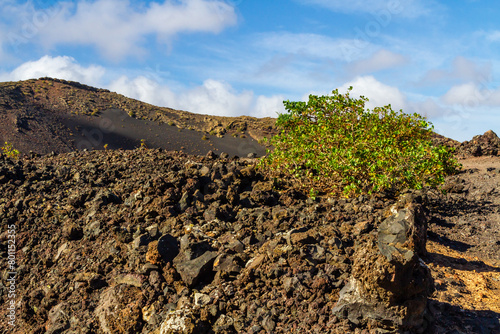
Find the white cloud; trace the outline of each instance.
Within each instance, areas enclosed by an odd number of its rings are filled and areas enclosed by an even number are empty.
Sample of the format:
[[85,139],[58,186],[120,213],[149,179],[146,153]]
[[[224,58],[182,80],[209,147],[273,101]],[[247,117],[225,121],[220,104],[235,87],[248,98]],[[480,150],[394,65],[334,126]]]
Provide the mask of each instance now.
[[476,96],[480,96],[480,92],[476,85],[472,83],[464,84],[452,87],[445,95],[443,95],[441,99],[446,103],[450,105],[466,105],[470,103],[467,100],[473,101],[470,99],[474,96],[474,101]]
[[390,104],[394,110],[405,109],[407,105],[406,97],[398,88],[389,86],[382,83],[377,80],[372,76],[361,76],[339,87],[339,92],[343,92],[347,91],[348,87],[352,86],[353,88],[350,96],[365,96],[370,100],[366,105],[367,108],[372,109],[375,107],[381,107]]
[[441,117],[446,114],[450,112],[451,109],[444,106],[435,99],[433,98],[425,98],[425,100],[417,102],[409,102],[408,105],[407,110],[404,111],[407,113],[417,113],[430,119],[435,118]]
[[256,101],[253,110],[252,116],[259,117],[277,117],[279,113],[284,113],[285,109],[283,103],[285,99],[283,96],[279,95],[277,96],[273,96],[269,97],[263,96],[259,96]]
[[361,37],[357,39],[350,39],[332,38],[327,36],[315,34],[296,34],[287,32],[285,33],[270,33],[261,35],[257,44],[258,46],[271,51],[288,54],[292,54],[304,57],[311,57],[323,59],[329,59],[345,61],[352,61],[361,58],[363,54],[374,52],[376,47],[371,43]]
[[98,0],[94,1],[80,0],[75,3],[66,2],[50,11],[44,10],[35,10],[32,5],[14,5],[8,6],[18,19],[24,17],[25,24],[18,20],[11,29],[18,31],[14,38],[41,44],[48,49],[60,44],[69,45],[87,45],[95,47],[109,59],[117,60],[130,55],[140,56],[147,52],[144,46],[147,38],[154,36],[159,40],[167,44],[171,41],[172,37],[180,33],[199,32],[217,33],[229,26],[236,24],[237,17],[233,7],[225,1],[191,0],[184,0],[178,1],[166,0],[161,3],[151,2],[147,5],[138,5],[129,1],[117,0]]
[[[388,17],[389,21],[394,16],[409,17],[414,18],[431,13],[432,9],[435,5],[434,2],[429,1],[415,0],[374,0],[370,1],[360,0],[353,0],[349,1],[341,0],[298,0],[301,2],[307,4],[319,5],[335,12],[348,13],[371,13],[377,15]],[[388,18],[382,18],[385,20]]]
[[361,60],[354,63],[349,66],[349,72],[356,74],[363,74],[370,73],[392,68],[398,67],[406,63],[407,63],[407,58],[401,54],[397,54],[387,50],[383,49],[375,53],[370,57],[366,59]]
[[497,31],[493,31],[486,34],[486,39],[493,42],[497,42],[500,41],[500,31],[496,30]]
[[492,107],[500,107],[500,88],[490,89],[484,86],[481,86],[475,83],[467,83],[454,86],[447,91],[441,98],[443,102],[447,104],[461,107],[465,109],[473,110],[479,107],[487,106]]
[[227,83],[211,79],[204,81],[202,85],[187,89],[182,89],[178,91],[174,92],[168,87],[160,84],[154,80],[143,77],[139,77],[132,79],[122,76],[109,85],[109,89],[124,95],[130,97],[155,105],[162,106],[189,111],[194,113],[223,116],[238,116],[245,115],[257,117],[276,117],[276,112],[284,112],[283,96],[255,96],[253,92],[249,91],[237,92]]
[[454,57],[450,70],[435,69],[428,71],[420,82],[420,84],[431,84],[447,82],[455,82],[459,81],[464,82],[474,82],[484,84],[491,80],[492,68],[491,63],[483,63],[479,64],[461,56]]
[[30,61],[21,65],[9,73],[0,74],[0,80],[5,81],[15,81],[48,76],[51,77],[69,80],[81,82],[91,85],[99,85],[102,78],[105,73],[105,69],[99,66],[93,65],[86,67],[77,64],[74,58],[66,56],[53,57],[45,56],[36,61]]
[[234,116],[246,114],[250,111],[254,97],[252,92],[248,91],[237,94],[229,84],[211,79],[208,79],[200,86],[194,88],[183,93],[179,97],[178,106],[182,106],[183,108],[192,112],[204,114],[226,116]]
[[157,81],[149,79],[143,76],[139,76],[133,79],[130,79],[126,76],[122,76],[115,80],[108,85],[109,89],[129,97],[158,106],[162,106],[173,107],[177,105],[177,99],[175,95],[168,87],[160,85]]

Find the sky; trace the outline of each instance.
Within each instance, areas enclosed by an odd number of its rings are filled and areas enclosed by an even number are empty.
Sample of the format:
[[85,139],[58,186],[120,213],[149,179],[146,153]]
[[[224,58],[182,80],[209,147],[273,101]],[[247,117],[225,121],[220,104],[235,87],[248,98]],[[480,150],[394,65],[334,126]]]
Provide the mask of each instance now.
[[396,110],[424,115],[433,123],[436,132],[459,141],[467,140],[490,129],[500,135],[500,19],[500,3],[494,1],[472,0],[437,1],[433,0],[291,0],[287,1],[251,0],[158,0],[154,1],[92,0],[59,1],[55,0],[0,0],[0,81],[15,81],[46,76],[76,81],[89,85],[107,89],[156,105],[210,115],[272,117],[285,112],[283,100],[306,101],[309,94],[326,95],[338,88],[341,93],[353,86],[352,96],[366,96],[369,100],[367,109],[390,104]]

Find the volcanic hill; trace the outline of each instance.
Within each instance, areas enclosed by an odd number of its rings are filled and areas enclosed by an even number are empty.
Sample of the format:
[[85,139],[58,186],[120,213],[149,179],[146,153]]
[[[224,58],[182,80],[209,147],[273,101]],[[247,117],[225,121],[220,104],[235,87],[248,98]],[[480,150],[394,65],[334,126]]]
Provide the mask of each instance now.
[[232,156],[245,156],[251,152],[260,156],[265,154],[265,148],[257,142],[265,136],[275,134],[274,119],[270,118],[259,119],[245,116],[237,117],[224,117],[204,115],[155,106],[125,97],[119,94],[69,81],[49,78],[41,78],[23,81],[0,83],[0,141],[10,143],[24,154],[30,151],[40,154],[68,152],[85,149],[131,149],[140,147],[142,143],[151,148],[161,148],[169,150],[181,150],[190,154],[204,154],[210,150],[219,153],[225,152]]

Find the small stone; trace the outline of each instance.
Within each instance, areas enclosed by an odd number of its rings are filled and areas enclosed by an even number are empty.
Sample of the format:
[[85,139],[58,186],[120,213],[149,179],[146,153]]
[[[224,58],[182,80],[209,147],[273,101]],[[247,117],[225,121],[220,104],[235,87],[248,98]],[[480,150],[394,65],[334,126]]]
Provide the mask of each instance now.
[[260,266],[264,260],[265,258],[265,254],[261,254],[251,259],[246,263],[245,268],[249,270],[254,269]]
[[245,247],[245,245],[240,241],[236,239],[233,240],[233,241],[229,243],[228,248],[230,250],[237,253],[241,253],[244,251]]
[[57,333],[61,333],[65,330],[69,328],[69,316],[70,309],[68,304],[64,303],[60,303],[50,309],[48,314],[48,318],[49,322],[46,326],[47,330],[46,333],[50,333],[52,334]]
[[209,295],[204,294],[200,293],[195,293],[194,298],[194,304],[201,307],[207,305],[211,303],[212,299]]
[[147,275],[148,274],[152,271],[158,271],[159,269],[160,268],[156,265],[151,263],[145,263],[142,268],[142,272]]
[[216,159],[217,157],[217,156],[211,149],[206,155],[207,158],[212,159]]
[[159,237],[159,227],[157,223],[146,228],[146,230],[149,234],[152,239],[155,239]]
[[372,227],[370,223],[367,221],[363,221],[355,224],[354,229],[353,231],[355,235],[360,235],[366,233],[370,231]]
[[263,319],[262,323],[262,327],[269,333],[272,333],[274,330],[276,326],[276,324],[273,320],[271,316],[267,316]]
[[196,329],[196,324],[197,320],[192,311],[188,309],[180,309],[175,311],[168,313],[160,328],[159,334],[182,333],[195,333]]
[[159,289],[160,284],[162,280],[162,279],[159,272],[155,270],[152,270],[149,274],[149,284],[157,289]]
[[216,259],[214,262],[213,266],[213,270],[219,272],[221,272],[229,274],[235,274],[239,273],[242,269],[239,265],[236,264],[234,260],[234,256],[232,256],[225,254],[220,254]]
[[262,327],[257,325],[254,325],[250,328],[249,333],[254,334],[260,333],[262,329]]
[[69,223],[64,225],[62,232],[65,237],[69,240],[78,240],[82,238],[83,236],[83,232],[82,228],[78,226],[73,223]]
[[233,326],[234,322],[233,318],[224,314],[221,314],[215,323],[213,327],[214,332],[218,333],[221,332],[226,332],[231,330],[232,329],[234,330]]
[[312,244],[317,242],[315,237],[313,236],[313,232],[306,229],[306,228],[303,228],[299,229],[293,229],[289,231],[289,232],[285,234],[285,238],[290,246],[295,245],[299,245]]
[[152,264],[157,264],[160,262],[161,258],[161,256],[158,251],[158,241],[154,241],[148,244],[148,250],[146,254],[146,261],[150,262]]
[[190,203],[189,197],[189,193],[187,191],[183,193],[181,198],[179,202],[179,206],[181,211],[184,211],[189,207]]
[[62,255],[67,252],[69,245],[68,247],[68,243],[64,243],[59,247],[56,255],[53,261],[53,262],[57,262],[58,260],[61,256]]
[[141,287],[144,281],[144,277],[142,275],[130,274],[124,274],[116,277],[113,280],[116,285],[119,284],[125,284],[137,287]]
[[301,285],[297,277],[285,277],[283,281],[283,285],[286,291],[289,292],[296,290]]
[[99,303],[95,309],[94,314],[96,320],[97,330],[100,333],[134,333],[138,332],[138,321],[142,323],[142,309],[137,301],[141,299],[142,295],[141,289],[135,286],[123,285],[117,285],[107,289],[100,294]]
[[157,248],[158,246],[158,252],[165,263],[172,262],[175,257],[179,254],[179,249],[178,242],[176,238],[169,234],[163,234],[158,241]]
[[142,246],[148,245],[149,239],[149,234],[145,233],[140,235],[133,240],[133,248],[136,249],[137,249]]
[[95,221],[85,226],[84,231],[84,236],[92,240],[93,240],[98,237],[101,233],[101,224],[99,221]]
[[142,316],[144,321],[149,322],[149,321],[155,313],[155,308],[153,303],[152,305],[146,306],[142,308]]
[[210,173],[210,169],[206,166],[202,166],[199,171],[199,172],[201,176],[205,176],[209,174]]
[[[181,276],[182,280],[189,286],[192,287],[205,278],[210,277],[206,275],[212,270],[214,261],[217,256],[217,252],[207,251],[202,255],[192,260],[184,261],[183,258],[175,265],[177,271]],[[177,256],[182,256],[182,252],[181,254]],[[174,259],[174,263],[176,262]]]

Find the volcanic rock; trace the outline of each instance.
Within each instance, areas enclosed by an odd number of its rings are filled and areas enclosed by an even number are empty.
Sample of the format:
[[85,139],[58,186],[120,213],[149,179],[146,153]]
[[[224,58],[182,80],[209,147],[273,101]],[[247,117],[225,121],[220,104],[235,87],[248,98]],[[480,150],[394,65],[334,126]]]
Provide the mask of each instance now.
[[373,327],[393,330],[399,328],[421,332],[425,331],[427,324],[423,321],[428,298],[433,292],[433,280],[429,270],[419,256],[425,254],[426,222],[419,205],[411,203],[407,208],[400,210],[389,217],[378,227],[378,241],[371,237],[363,245],[359,245],[354,253],[353,270],[348,282],[340,293],[339,300],[333,312],[340,317],[345,317],[355,324],[366,323]]
[[[315,201],[286,185],[276,185],[256,168],[254,159],[193,156],[178,152],[142,148],[130,151],[83,151],[47,156],[30,156],[15,161],[0,154],[0,192],[0,221],[6,226],[14,225],[16,230],[16,327],[12,333],[211,333],[298,333],[415,332],[422,331],[442,333],[465,322],[472,333],[481,331],[481,324],[486,324],[486,333],[496,333],[495,312],[472,311],[486,305],[494,305],[498,274],[494,265],[448,253],[436,253],[436,242],[448,245],[447,251],[462,249],[489,261],[498,261],[499,248],[496,224],[498,212],[498,174],[495,169],[472,165],[463,173],[447,178],[446,194],[430,189],[407,193],[397,199],[380,194],[355,198],[327,198],[319,195]],[[8,260],[0,263],[2,275],[0,316],[6,317],[9,287]],[[0,233],[0,257],[8,258],[8,228]],[[458,296],[463,303],[468,296],[478,296],[476,304],[467,304],[467,310],[448,304]],[[437,292],[431,297],[432,281],[422,260],[434,270]],[[179,203],[185,193],[189,204],[181,210]],[[428,253],[427,226],[433,249]],[[463,278],[465,274],[476,275],[474,281]]]
[[500,139],[494,131],[490,130],[481,135],[478,135],[473,137],[470,141],[466,141],[460,144],[457,149],[460,156],[464,157],[471,156],[500,156]]

